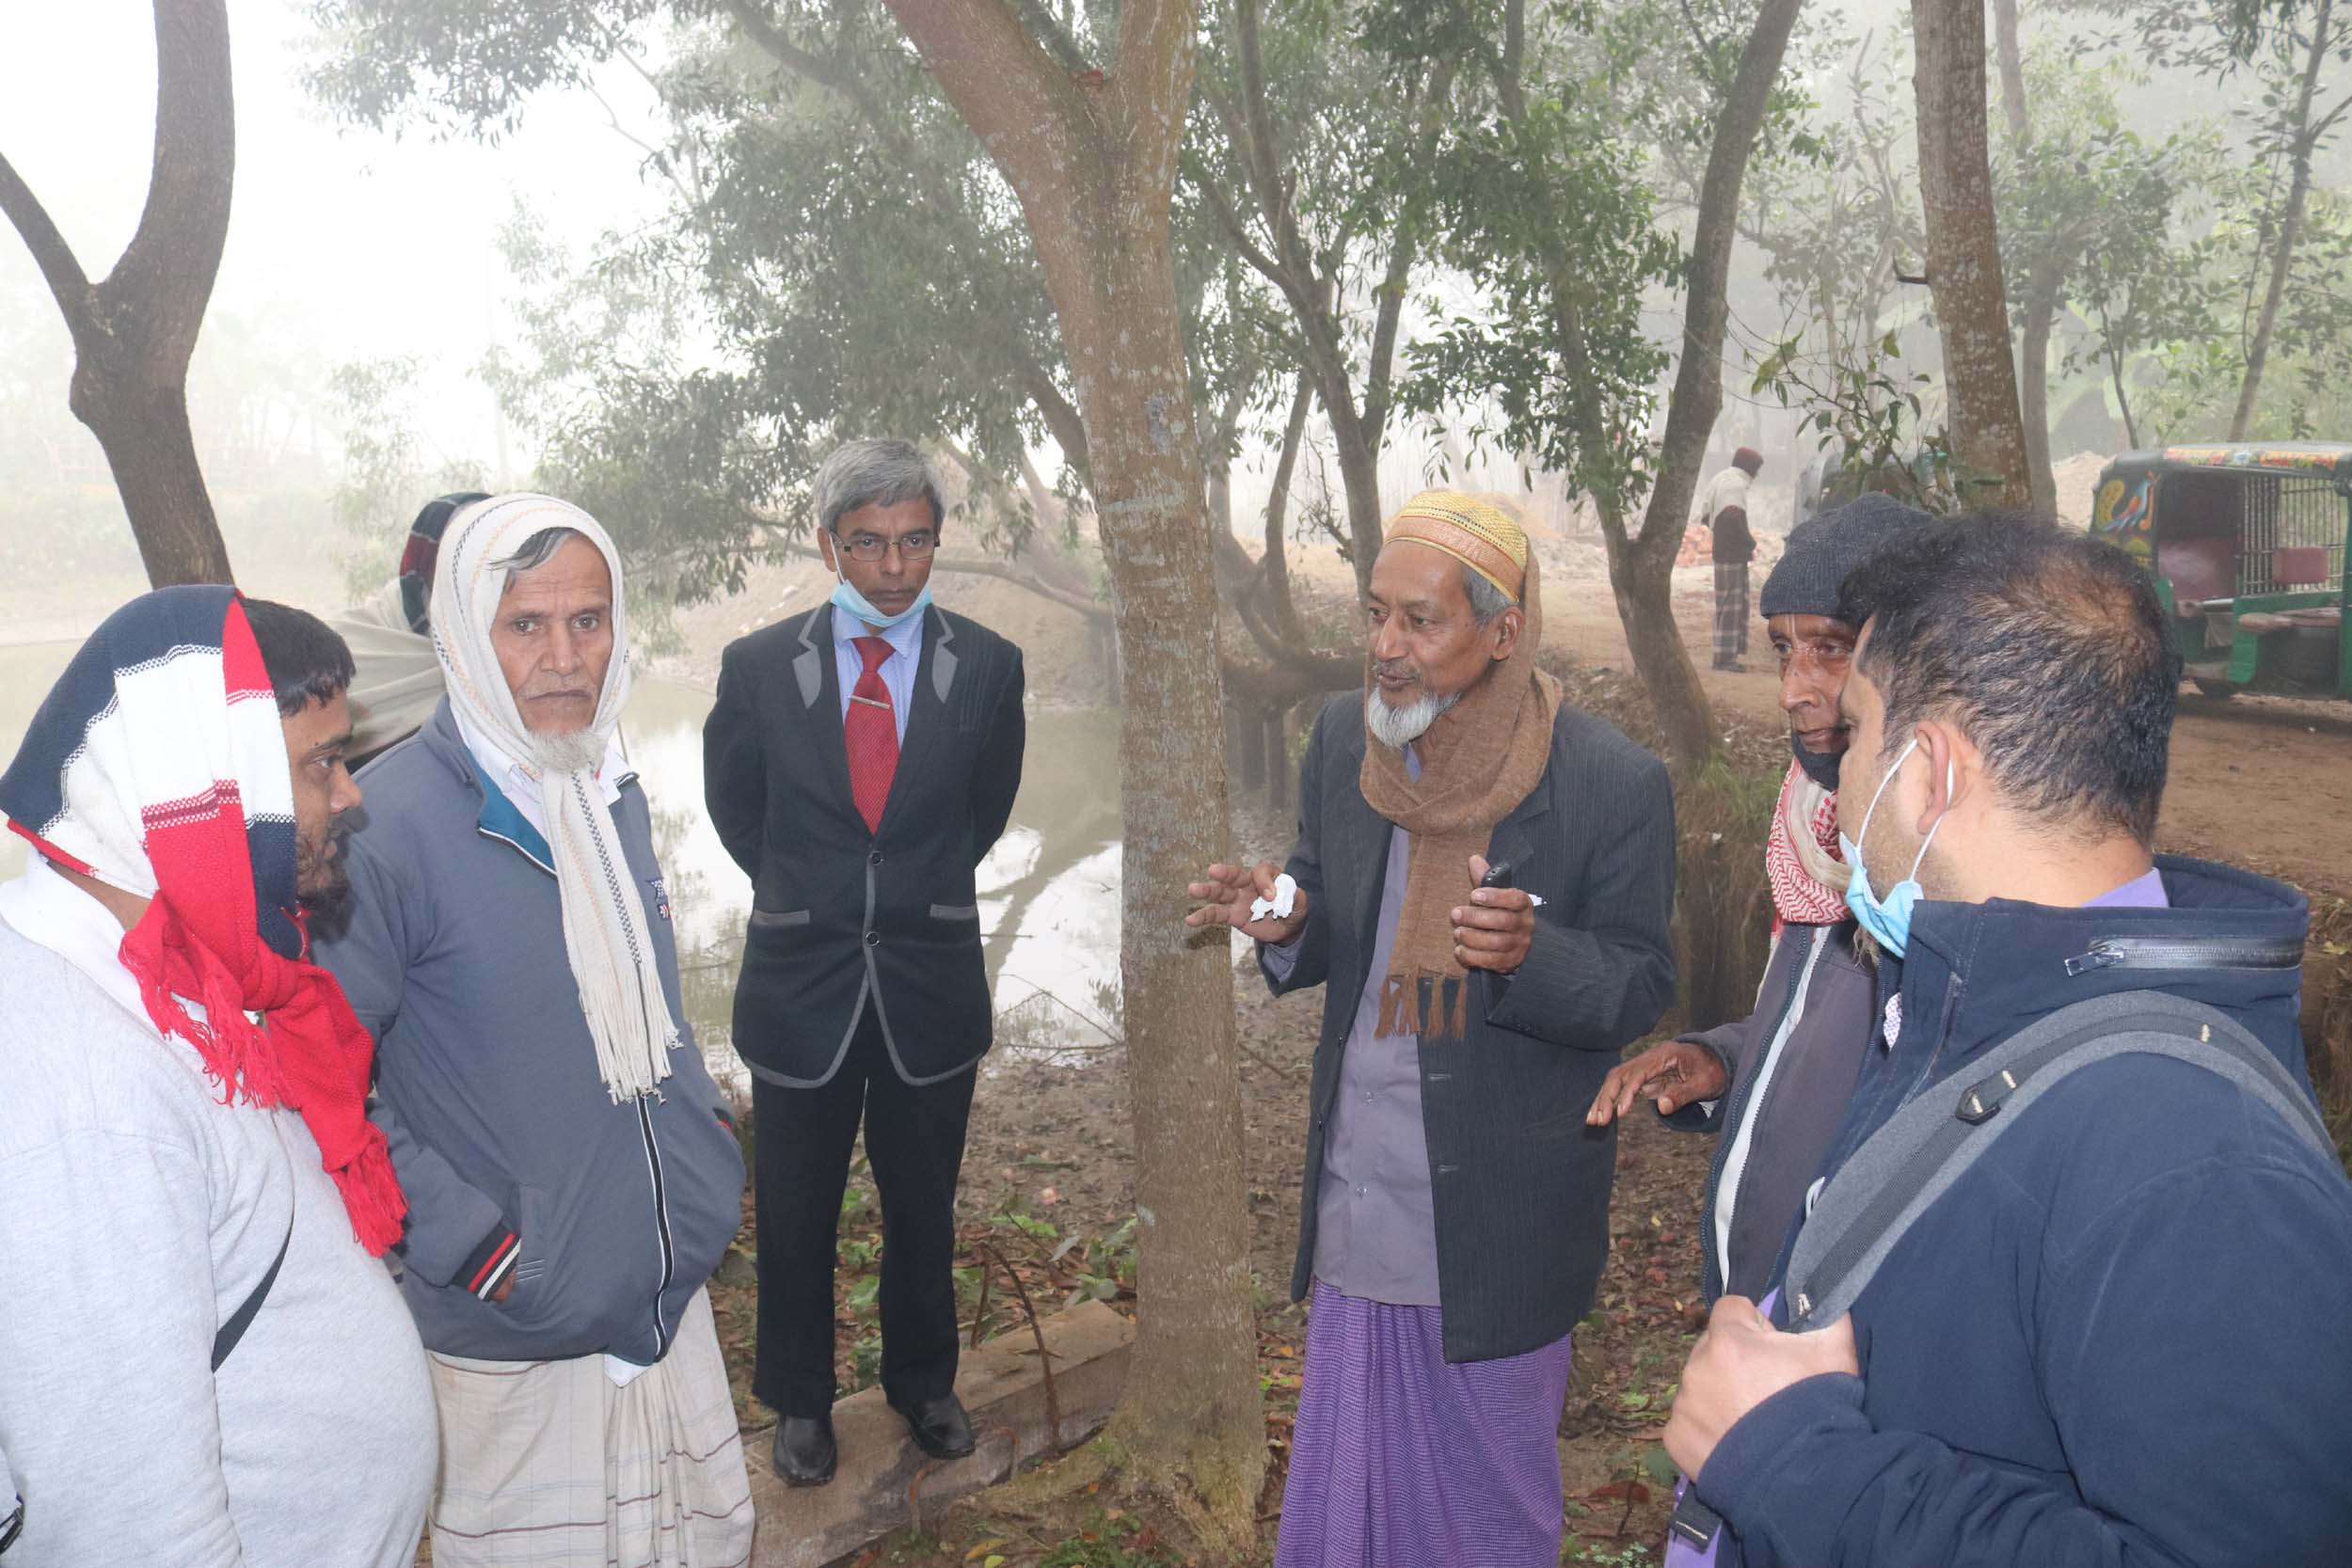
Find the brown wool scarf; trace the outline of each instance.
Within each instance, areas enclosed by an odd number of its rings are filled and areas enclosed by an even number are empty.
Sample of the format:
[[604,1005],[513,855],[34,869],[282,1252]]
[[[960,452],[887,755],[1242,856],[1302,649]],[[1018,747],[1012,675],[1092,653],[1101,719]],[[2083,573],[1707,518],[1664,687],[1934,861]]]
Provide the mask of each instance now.
[[[1562,692],[1558,680],[1534,666],[1541,637],[1537,562],[1530,549],[1519,601],[1525,623],[1513,654],[1478,682],[1415,743],[1422,768],[1418,781],[1407,775],[1403,753],[1368,736],[1359,785],[1372,809],[1413,837],[1405,897],[1399,915],[1390,973],[1382,985],[1376,1036],[1413,1034],[1458,1040],[1467,1033],[1468,972],[1455,958],[1452,910],[1470,901],[1470,857],[1486,853],[1494,827],[1534,790],[1546,771]],[[1380,701],[1367,670],[1366,702]]]

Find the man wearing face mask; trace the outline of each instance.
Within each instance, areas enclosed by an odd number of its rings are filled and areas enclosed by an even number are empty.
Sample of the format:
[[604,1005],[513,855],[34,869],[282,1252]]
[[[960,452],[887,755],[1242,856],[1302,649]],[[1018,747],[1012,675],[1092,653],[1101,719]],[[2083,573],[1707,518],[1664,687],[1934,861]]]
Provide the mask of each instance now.
[[1840,582],[1874,546],[1929,516],[1881,495],[1859,499],[1794,529],[1759,597],[1781,672],[1781,705],[1788,716],[1793,759],[1782,786],[1764,856],[1775,912],[1773,948],[1751,1016],[1651,1048],[1610,1073],[1586,1118],[1603,1127],[1646,1098],[1670,1127],[1719,1134],[1705,1193],[1704,1297],[1763,1294],[1799,1206],[1843,1114],[1872,1026],[1871,974],[1854,946],[1855,924],[1844,899],[1849,872],[1836,843],[1837,782],[1849,737],[1837,707],[1857,632],[1837,615]]
[[[1881,952],[1877,1036],[1772,1299],[1723,1298],[1685,1370],[1664,1442],[1710,1516],[1679,1510],[1677,1528],[1713,1535],[1718,1567],[1831,1563],[2268,1565],[2352,1561],[2352,1493],[2343,1468],[2352,1439],[2352,1190],[2311,1104],[2296,1017],[2307,905],[2292,889],[2231,868],[2152,853],[2182,662],[2150,578],[2119,550],[2048,522],[1994,517],[1944,521],[1906,533],[1847,580],[1841,618],[1863,628],[1840,705],[1851,732],[1838,809],[1854,912]],[[1814,1227],[1884,1247],[1870,1267],[1824,1252]],[[1899,1202],[1901,1228],[1836,1228]]]
[[952,1279],[953,1206],[979,1057],[991,1047],[993,1020],[975,893],[976,869],[1006,827],[1020,783],[1025,736],[1021,650],[983,626],[932,606],[928,581],[945,514],[938,485],[919,450],[904,440],[856,440],[832,452],[813,478],[820,556],[837,578],[830,602],[729,645],[705,734],[707,805],[723,844],[753,881],[753,904],[734,1015],[734,1042],[753,1073],[760,1292],[755,1396],[779,1412],[772,1463],[788,1484],[824,1484],[836,1469],[834,1258],[840,1204],[860,1120],[882,1211],[882,1383],[923,1451],[940,1459],[971,1452],[974,1432],[954,1389],[959,1346]]

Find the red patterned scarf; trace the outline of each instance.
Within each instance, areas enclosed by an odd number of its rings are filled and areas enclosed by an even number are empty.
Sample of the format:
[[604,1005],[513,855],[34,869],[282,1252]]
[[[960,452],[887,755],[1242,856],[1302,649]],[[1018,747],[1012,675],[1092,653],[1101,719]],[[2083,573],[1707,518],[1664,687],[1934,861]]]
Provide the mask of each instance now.
[[79,651],[41,705],[0,786],[8,825],[52,862],[151,901],[119,949],[156,1028],[193,1046],[226,1102],[293,1108],[303,1117],[363,1247],[378,1255],[401,1237],[405,1207],[382,1133],[366,1117],[373,1046],[331,974],[307,960],[308,938],[296,896],[293,787],[274,690],[234,590],[190,586],[147,594],[110,617]]
[[1836,795],[1817,785],[1792,761],[1780,792],[1766,849],[1766,865],[1773,900],[1775,934],[1782,925],[1836,925],[1851,918],[1844,895],[1851,874],[1837,849]]

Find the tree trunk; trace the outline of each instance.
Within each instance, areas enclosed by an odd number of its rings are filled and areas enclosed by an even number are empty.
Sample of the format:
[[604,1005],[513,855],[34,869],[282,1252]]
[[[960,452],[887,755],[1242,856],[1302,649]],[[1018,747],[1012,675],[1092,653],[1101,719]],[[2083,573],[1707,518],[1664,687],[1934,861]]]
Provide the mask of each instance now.
[[1262,562],[1270,622],[1285,635],[1304,642],[1306,635],[1297,614],[1287,574],[1286,552],[1287,538],[1286,518],[1289,494],[1311,399],[1311,383],[1304,372],[1298,378],[1268,497],[1264,516],[1264,546]]
[[1343,482],[1349,520],[1348,554],[1357,582],[1359,604],[1369,602],[1372,569],[1382,541],[1384,522],[1378,479],[1379,433],[1367,433],[1361,420],[1345,408],[1335,408],[1327,401],[1334,449]]
[[2019,350],[2021,413],[2023,434],[2026,444],[2031,507],[2039,514],[2056,515],[2056,499],[2047,404],[2049,347],[2058,304],[2058,264],[2046,258],[2033,268],[2027,278]]
[[104,450],[152,586],[233,580],[189,430],[185,392],[187,372],[225,245],[234,164],[233,102],[225,0],[154,0],[158,77],[154,150],[147,201],[134,237],[109,275],[94,286],[44,208],[5,157],[0,157],[0,205],[30,249],[66,322],[77,353],[69,404]]
[[1028,35],[1004,0],[886,0],[950,102],[990,151],[1020,200],[1054,306],[1084,421],[1096,513],[1122,641],[1152,652],[1123,673],[1121,970],[1135,1122],[1140,1321],[1133,1365],[1110,1433],[1142,1481],[1198,1497],[1222,1549],[1252,1544],[1265,1451],[1259,1393],[1231,954],[1222,930],[1195,937],[1184,925],[1184,888],[1203,864],[1232,856],[1223,771],[1200,766],[1222,750],[1220,666],[1200,451],[1193,419],[1169,240],[1173,170],[1192,86],[1197,18],[1189,0],[1133,0],[1121,9],[1117,57],[1105,77],[1073,77]]
[[2022,147],[2029,137],[2030,129],[2020,39],[2018,0],[1993,0],[1995,46],[2001,83],[2004,113],[2012,135]]
[[71,403],[76,416],[94,432],[106,457],[132,528],[151,587],[234,581],[193,442],[183,383],[144,386],[136,369],[92,373],[99,357],[86,354],[78,358]]
[[2138,450],[2139,443],[2134,413],[2130,404],[2124,372],[2125,368],[2122,356],[2110,345],[2106,356],[2110,372],[2111,380],[2122,420],[2125,427],[2127,450]]
[[2032,493],[2002,273],[1988,150],[1985,15],[1980,0],[1912,0],[1915,40],[1915,82],[1926,256],[1943,353],[1957,492],[1965,506],[2030,504]]
[[2279,314],[2290,278],[2296,248],[2299,242],[2312,182],[2312,110],[2320,74],[2331,50],[2332,0],[2319,0],[2312,19],[2312,40],[2298,88],[2290,153],[2291,176],[2287,198],[2280,214],[2267,285],[2258,317],[2229,432],[2230,441],[2245,441],[2249,430]]
[[1290,761],[1287,730],[1289,708],[1285,705],[1278,705],[1265,711],[1263,729],[1268,803],[1274,809],[1280,810],[1289,806],[1293,768]]
[[1702,766],[1717,747],[1711,710],[1673,617],[1672,571],[1701,477],[1700,467],[1723,399],[1723,351],[1728,325],[1727,284],[1743,175],[1759,135],[1802,0],[1764,0],[1720,108],[1700,188],[1686,283],[1685,315],[1677,367],[1654,480],[1638,537],[1629,537],[1619,499],[1597,497],[1613,590],[1635,666],[1651,699],[1677,768],[1688,773]]

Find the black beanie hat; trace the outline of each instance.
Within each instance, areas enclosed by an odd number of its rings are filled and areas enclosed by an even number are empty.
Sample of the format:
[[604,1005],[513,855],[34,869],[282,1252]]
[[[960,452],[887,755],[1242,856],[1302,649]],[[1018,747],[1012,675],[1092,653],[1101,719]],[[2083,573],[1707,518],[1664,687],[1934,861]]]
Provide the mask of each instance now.
[[1759,614],[1768,621],[1783,615],[1818,615],[1835,618],[1838,610],[1840,587],[1845,578],[1880,545],[1903,529],[1931,521],[1931,515],[1879,493],[1869,493],[1810,519],[1788,532],[1782,556],[1763,583],[1758,602]]

